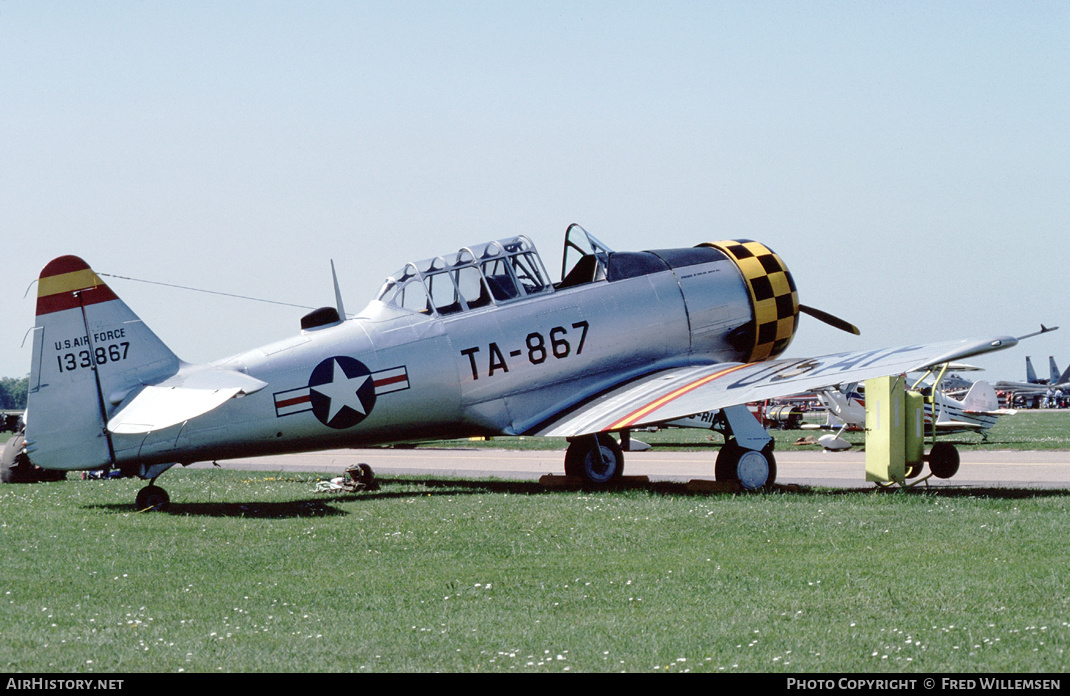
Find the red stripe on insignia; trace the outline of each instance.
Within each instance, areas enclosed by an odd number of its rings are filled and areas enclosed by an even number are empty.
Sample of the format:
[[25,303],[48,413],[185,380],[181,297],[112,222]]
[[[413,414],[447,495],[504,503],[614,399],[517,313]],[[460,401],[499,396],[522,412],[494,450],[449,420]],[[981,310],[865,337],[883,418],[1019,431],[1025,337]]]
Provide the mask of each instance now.
[[387,386],[398,383],[407,381],[407,374],[401,374],[396,376],[383,378],[374,380],[374,386],[378,388],[379,387]]
[[716,379],[736,371],[746,366],[744,363],[701,378],[679,388],[634,411],[607,428],[610,431],[626,428],[637,422],[643,417],[671,402]]
[[305,394],[305,395],[283,400],[277,400],[275,404],[277,408],[284,408],[292,406],[310,402],[311,398],[310,394]]

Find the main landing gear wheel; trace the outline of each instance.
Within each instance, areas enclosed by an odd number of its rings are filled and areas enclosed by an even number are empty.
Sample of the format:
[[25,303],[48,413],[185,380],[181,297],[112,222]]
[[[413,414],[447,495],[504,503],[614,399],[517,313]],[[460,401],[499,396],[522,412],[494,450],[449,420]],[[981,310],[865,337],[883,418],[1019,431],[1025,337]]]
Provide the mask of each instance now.
[[567,476],[579,478],[590,484],[603,485],[621,477],[624,465],[623,452],[617,441],[608,434],[600,433],[593,437],[587,436],[575,439],[570,443],[565,456],[565,472]]
[[164,511],[169,505],[169,496],[163,488],[153,485],[149,485],[139,491],[136,498],[136,509],[139,511]]
[[721,448],[715,463],[715,478],[719,481],[734,481],[747,490],[758,490],[771,487],[776,477],[776,465],[771,446],[761,451],[744,449],[735,440],[731,439]]

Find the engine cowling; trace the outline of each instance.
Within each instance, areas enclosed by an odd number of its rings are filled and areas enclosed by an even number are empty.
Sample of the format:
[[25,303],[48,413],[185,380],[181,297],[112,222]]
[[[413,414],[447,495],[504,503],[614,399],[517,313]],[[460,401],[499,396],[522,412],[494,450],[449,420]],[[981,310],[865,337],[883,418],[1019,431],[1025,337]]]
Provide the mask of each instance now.
[[738,351],[743,362],[753,362],[774,358],[783,353],[791,343],[798,326],[799,302],[796,285],[785,264],[775,252],[763,244],[750,240],[726,240],[701,244],[719,250],[731,259],[739,270],[750,296],[752,320],[734,331],[728,339]]

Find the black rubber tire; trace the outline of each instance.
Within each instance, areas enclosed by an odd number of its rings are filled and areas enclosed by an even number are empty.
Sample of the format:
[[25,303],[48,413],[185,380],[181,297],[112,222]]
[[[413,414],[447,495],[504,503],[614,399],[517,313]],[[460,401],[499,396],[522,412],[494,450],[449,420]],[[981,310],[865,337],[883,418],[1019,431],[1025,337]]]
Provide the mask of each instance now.
[[743,450],[734,439],[728,439],[719,451],[715,463],[715,480],[725,482],[736,481],[736,465]]
[[935,444],[930,451],[926,458],[929,464],[930,471],[935,477],[943,479],[948,479],[955,475],[959,469],[960,459],[956,448],[949,443],[940,442]]
[[[726,482],[732,481],[740,483],[742,487],[748,490],[767,490],[774,484],[777,473],[775,458],[773,452],[772,443],[762,451],[748,450],[742,447],[733,439],[729,439],[721,449],[715,462],[715,480]],[[764,457],[764,466],[767,474],[764,481],[756,480],[753,465],[756,461],[754,455]],[[741,478],[740,471],[741,461],[748,471]]]
[[153,485],[149,485],[139,491],[136,498],[136,509],[139,511],[163,511],[167,509],[170,503],[169,496],[163,488]]
[[600,433],[596,436],[601,455],[600,457],[593,446],[594,440],[590,437],[582,437],[572,441],[567,449],[565,459],[565,471],[567,476],[583,479],[586,484],[605,485],[623,476],[624,458],[622,449],[613,437],[605,433]]

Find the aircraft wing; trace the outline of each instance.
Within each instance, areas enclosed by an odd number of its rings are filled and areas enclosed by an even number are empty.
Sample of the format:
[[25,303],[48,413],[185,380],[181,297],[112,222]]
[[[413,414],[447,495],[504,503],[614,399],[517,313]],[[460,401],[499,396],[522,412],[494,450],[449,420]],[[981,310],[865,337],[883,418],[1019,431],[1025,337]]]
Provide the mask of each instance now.
[[256,392],[265,387],[267,383],[236,371],[214,368],[203,368],[179,373],[159,384],[144,386],[133,398],[128,400],[108,422],[107,429],[115,434],[144,434],[178,424],[212,410],[232,398]]
[[865,351],[841,353],[814,358],[786,359],[753,363],[724,363],[664,369],[626,382],[565,411],[533,431],[533,435],[570,437],[600,432],[621,430],[664,422],[703,412],[751,402],[784,397],[838,384],[856,382],[876,377],[922,370],[932,366],[1014,346],[1018,340],[1009,336]]

